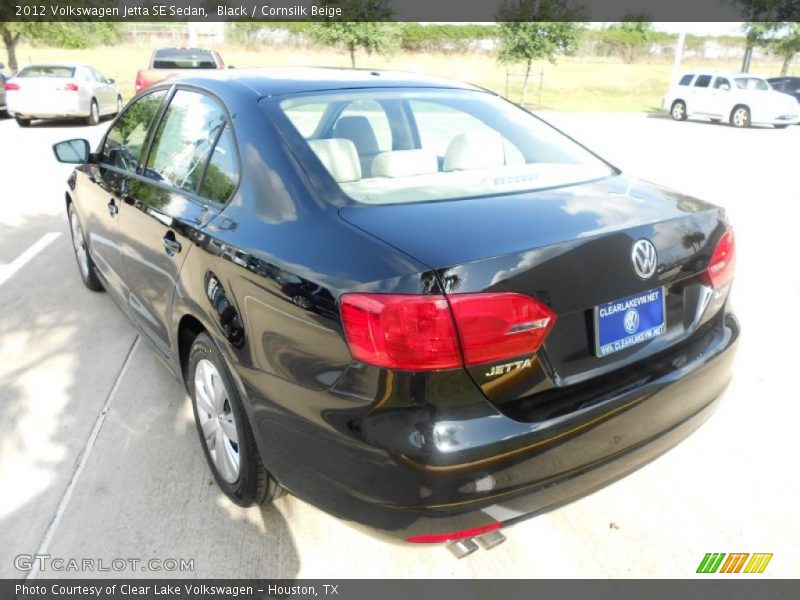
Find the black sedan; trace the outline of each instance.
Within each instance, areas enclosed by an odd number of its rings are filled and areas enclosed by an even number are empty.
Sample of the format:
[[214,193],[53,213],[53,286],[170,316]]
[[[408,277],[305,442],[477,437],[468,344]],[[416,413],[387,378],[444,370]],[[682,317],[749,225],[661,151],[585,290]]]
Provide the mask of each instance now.
[[503,540],[497,529],[580,496],[637,468],[683,439],[709,415],[730,378],[739,326],[727,302],[734,272],[734,236],[723,209],[628,176],[543,121],[488,91],[463,84],[407,74],[330,69],[234,71],[159,84],[136,97],[116,119],[94,153],[83,139],[55,145],[59,161],[77,163],[64,197],[81,278],[90,290],[107,290],[191,394],[202,449],[220,489],[242,506],[268,501],[286,490],[332,513],[411,542],[454,542],[460,554]]
[[777,91],[785,93],[790,95],[800,102],[800,77],[783,76],[781,77],[771,78],[767,79],[771,86]]

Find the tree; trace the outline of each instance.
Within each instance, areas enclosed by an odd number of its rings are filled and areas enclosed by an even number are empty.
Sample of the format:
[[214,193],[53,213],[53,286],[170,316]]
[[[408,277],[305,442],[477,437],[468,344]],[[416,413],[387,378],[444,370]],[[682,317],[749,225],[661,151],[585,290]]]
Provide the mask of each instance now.
[[653,23],[647,20],[647,15],[639,14],[630,14],[623,17],[623,21],[609,25],[603,32],[603,40],[614,51],[621,55],[625,63],[630,64],[636,62],[640,51],[645,47],[653,32]]
[[796,54],[800,53],[800,23],[794,22],[790,22],[785,24],[781,31],[782,35],[776,39],[772,40],[770,45],[772,50],[781,57],[783,58],[783,62],[780,76],[786,76],[790,65]]
[[332,17],[311,25],[309,32],[312,39],[319,44],[334,46],[342,45],[348,49],[352,68],[356,67],[356,52],[359,48],[365,50],[370,56],[373,52],[385,54],[390,54],[399,49],[401,40],[399,29],[394,23],[386,23],[392,16],[389,0],[338,0],[334,2],[329,2],[328,6],[341,7],[342,17]]
[[498,58],[501,63],[510,64],[522,63],[526,66],[520,104],[525,104],[530,73],[533,61],[546,59],[555,64],[556,55],[569,54],[575,50],[581,29],[574,21],[580,18],[581,10],[559,0],[505,0],[501,5],[498,13],[500,46]]

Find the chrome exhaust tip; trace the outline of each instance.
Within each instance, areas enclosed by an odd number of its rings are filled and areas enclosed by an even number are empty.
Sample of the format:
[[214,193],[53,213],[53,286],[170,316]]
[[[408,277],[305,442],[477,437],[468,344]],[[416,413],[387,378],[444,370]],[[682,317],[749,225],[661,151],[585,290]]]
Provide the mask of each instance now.
[[475,538],[481,546],[486,550],[491,550],[506,541],[506,538],[503,533],[498,530],[490,531]]
[[461,559],[469,555],[478,550],[479,546],[472,538],[467,538],[455,541],[447,545],[448,550],[458,559]]

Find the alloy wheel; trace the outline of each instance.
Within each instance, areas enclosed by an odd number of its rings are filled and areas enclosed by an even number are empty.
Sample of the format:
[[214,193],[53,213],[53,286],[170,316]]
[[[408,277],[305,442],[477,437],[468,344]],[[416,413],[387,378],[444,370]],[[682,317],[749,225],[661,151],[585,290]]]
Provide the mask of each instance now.
[[239,440],[236,419],[228,392],[219,371],[211,361],[204,358],[197,362],[194,377],[194,399],[204,439],[213,463],[220,476],[229,483],[238,481],[240,469]]
[[73,212],[70,221],[73,245],[77,261],[82,274],[85,280],[89,277],[89,258],[81,226],[77,214]]

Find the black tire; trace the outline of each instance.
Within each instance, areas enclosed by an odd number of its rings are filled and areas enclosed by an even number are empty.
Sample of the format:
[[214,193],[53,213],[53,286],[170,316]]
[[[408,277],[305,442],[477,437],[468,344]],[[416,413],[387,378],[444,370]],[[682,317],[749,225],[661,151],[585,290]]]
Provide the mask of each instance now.
[[[81,279],[86,287],[91,290],[98,292],[103,291],[103,287],[96,273],[95,266],[87,247],[85,237],[79,217],[72,203],[69,203],[68,213],[71,237],[73,242],[73,248]],[[81,252],[85,253],[86,265],[82,265],[82,260],[79,254]],[[77,220],[77,227],[73,225],[75,220]]]
[[737,105],[732,109],[729,121],[732,126],[738,128],[749,128],[751,123],[750,118],[750,112],[748,107],[744,105]]
[[20,127],[29,127],[31,124],[31,120],[17,116],[15,116],[15,120]]
[[680,100],[675,100],[670,109],[670,114],[673,120],[680,121],[685,121],[687,118],[686,105],[684,101]]
[[[235,504],[245,507],[269,502],[282,495],[284,490],[265,468],[256,445],[250,424],[237,387],[233,381],[227,363],[214,342],[206,333],[202,331],[195,339],[190,350],[185,376],[185,381],[191,398],[197,431],[206,460],[218,486]],[[237,435],[237,443],[227,440],[238,451],[238,478],[232,482],[227,481],[215,463],[203,432],[198,405],[198,393],[195,382],[198,367],[204,359],[214,365],[227,393],[225,405],[233,419]],[[208,422],[215,418],[209,413]]]
[[93,126],[99,124],[100,120],[99,106],[95,98],[91,100],[90,107],[90,111],[89,115],[86,119],[87,125]]

